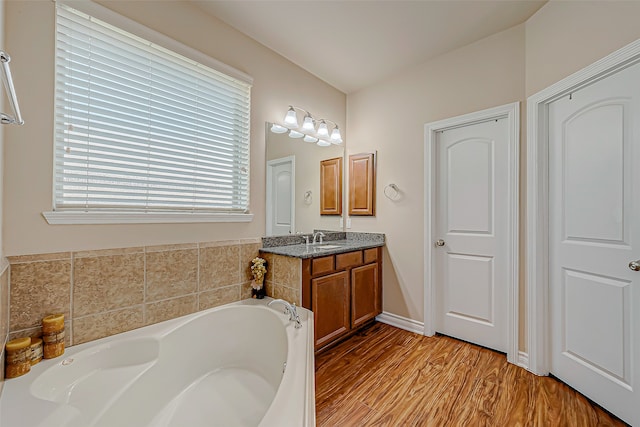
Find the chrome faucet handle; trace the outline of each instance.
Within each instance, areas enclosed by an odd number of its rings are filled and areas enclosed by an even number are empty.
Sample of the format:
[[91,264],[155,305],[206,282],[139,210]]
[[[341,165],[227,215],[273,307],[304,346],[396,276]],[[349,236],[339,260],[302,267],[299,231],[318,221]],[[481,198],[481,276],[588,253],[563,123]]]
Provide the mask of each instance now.
[[275,303],[281,303],[284,307],[284,313],[289,315],[289,320],[295,322],[295,328],[297,329],[302,327],[301,321],[297,312],[295,303],[291,304],[285,300],[281,299],[276,299],[268,303],[268,307]]
[[319,242],[317,243],[323,243],[323,237],[325,237],[325,234],[323,233],[324,232],[318,231],[314,233],[313,234],[313,243],[311,244],[315,244],[316,242],[316,240],[319,236]]
[[301,237],[305,239],[305,244],[308,245],[309,245],[309,235],[302,235]]
[[296,306],[295,301],[291,306],[290,319],[288,319],[295,322],[295,328],[298,329],[302,327],[301,321],[296,309]]

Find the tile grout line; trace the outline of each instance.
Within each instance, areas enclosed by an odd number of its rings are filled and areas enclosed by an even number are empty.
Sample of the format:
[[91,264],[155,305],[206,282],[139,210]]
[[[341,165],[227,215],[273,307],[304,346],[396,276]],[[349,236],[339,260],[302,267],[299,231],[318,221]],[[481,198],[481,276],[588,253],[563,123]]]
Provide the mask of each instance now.
[[146,308],[147,302],[147,295],[148,291],[147,286],[148,285],[147,280],[147,254],[148,254],[146,245],[143,248],[143,293],[142,312],[143,316],[142,321],[143,325],[147,325],[147,312]]
[[196,278],[196,303],[195,312],[201,311],[200,310],[200,273],[201,265],[200,267],[201,257],[201,243],[197,243],[197,255]]
[[74,281],[75,275],[75,256],[73,252],[71,252],[70,267],[70,294],[69,298],[70,298],[69,314],[70,320],[69,318],[70,330],[70,346],[74,346],[74,324],[73,320],[74,316],[74,295],[75,279]]

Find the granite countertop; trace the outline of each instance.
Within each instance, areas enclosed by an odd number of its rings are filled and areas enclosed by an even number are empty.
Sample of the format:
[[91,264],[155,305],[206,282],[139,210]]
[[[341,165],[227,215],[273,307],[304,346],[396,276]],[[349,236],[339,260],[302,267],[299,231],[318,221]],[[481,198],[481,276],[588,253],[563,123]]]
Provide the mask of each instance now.
[[263,238],[263,248],[260,249],[261,252],[305,259],[349,252],[359,250],[385,246],[384,234],[374,233],[333,233],[327,236],[322,243],[311,244],[299,243],[293,243],[277,246],[269,246],[270,238]]

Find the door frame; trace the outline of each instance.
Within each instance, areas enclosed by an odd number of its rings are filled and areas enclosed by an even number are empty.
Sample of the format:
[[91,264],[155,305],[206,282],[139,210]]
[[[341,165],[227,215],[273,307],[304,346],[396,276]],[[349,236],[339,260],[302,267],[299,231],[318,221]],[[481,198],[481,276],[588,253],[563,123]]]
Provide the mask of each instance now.
[[295,155],[292,155],[281,158],[269,160],[266,163],[266,190],[265,194],[266,202],[266,235],[271,236],[273,232],[272,227],[272,211],[273,209],[272,202],[273,168],[278,164],[290,162],[291,164],[291,172],[292,176],[291,185],[291,221],[290,234],[295,234]]
[[507,286],[507,361],[519,365],[518,346],[519,320],[519,255],[519,239],[518,235],[519,219],[519,135],[520,131],[519,122],[520,115],[519,102],[512,103],[426,124],[425,125],[425,191],[424,198],[425,226],[424,249],[425,253],[424,264],[425,279],[424,288],[424,335],[431,336],[435,334],[435,311],[436,304],[434,278],[435,253],[433,247],[436,213],[436,152],[437,132],[503,118],[507,118],[508,128],[508,163],[507,172],[508,186],[507,239],[509,247],[507,251],[507,261],[509,282]]
[[527,169],[526,186],[527,190],[526,225],[526,260],[525,283],[527,303],[527,342],[528,360],[527,369],[537,375],[548,375],[550,371],[551,347],[549,273],[549,174],[548,107],[550,103],[577,90],[613,74],[623,69],[640,62],[640,39],[639,39],[531,96],[527,100]]

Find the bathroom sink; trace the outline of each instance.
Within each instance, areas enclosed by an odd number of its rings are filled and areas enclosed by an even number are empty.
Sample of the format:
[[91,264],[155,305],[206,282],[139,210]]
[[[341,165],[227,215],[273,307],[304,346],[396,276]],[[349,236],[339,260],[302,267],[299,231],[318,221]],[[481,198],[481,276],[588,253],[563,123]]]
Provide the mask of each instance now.
[[315,246],[315,248],[320,249],[327,249],[325,250],[341,248],[343,246],[337,245],[332,245],[329,244],[325,245],[321,245]]

